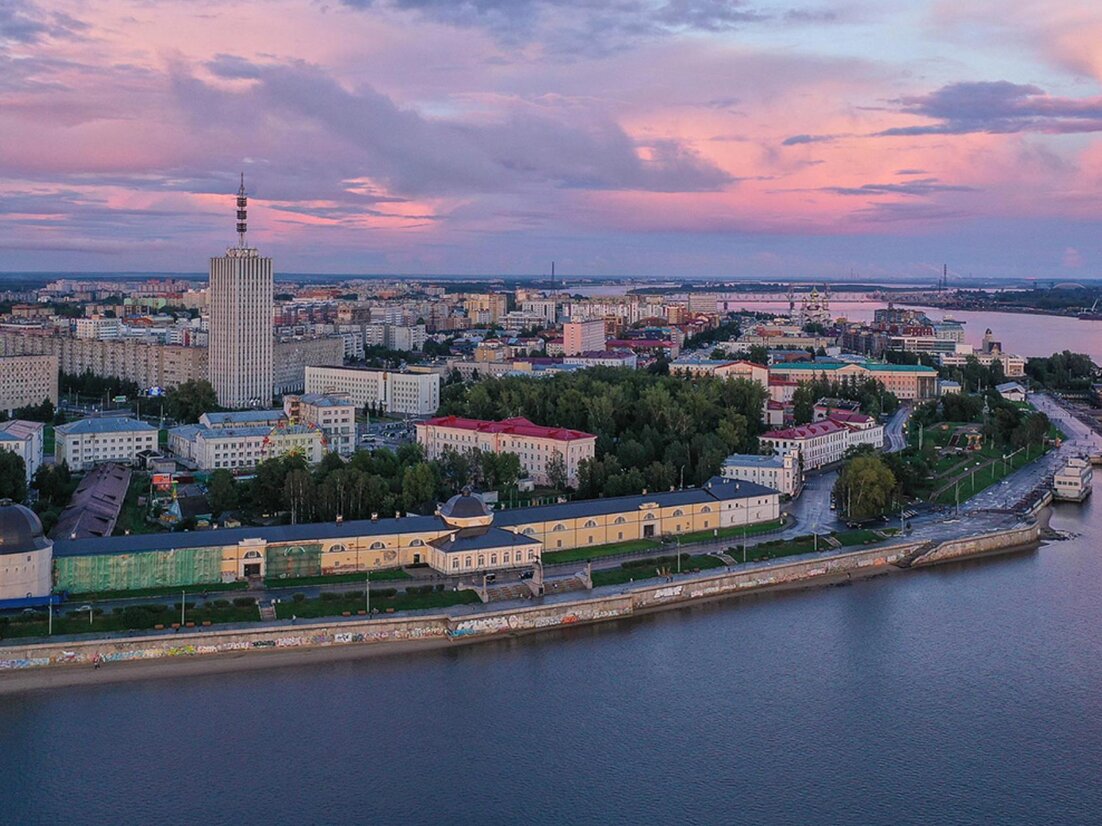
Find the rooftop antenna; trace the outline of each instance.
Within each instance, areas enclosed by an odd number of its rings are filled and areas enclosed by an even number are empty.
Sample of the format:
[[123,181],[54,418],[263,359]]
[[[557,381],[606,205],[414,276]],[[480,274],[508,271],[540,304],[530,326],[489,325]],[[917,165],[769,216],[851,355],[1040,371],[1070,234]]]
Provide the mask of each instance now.
[[236,228],[239,238],[239,248],[243,249],[246,248],[247,216],[247,197],[245,187],[244,174],[242,170],[240,174],[240,186],[237,194],[236,203]]

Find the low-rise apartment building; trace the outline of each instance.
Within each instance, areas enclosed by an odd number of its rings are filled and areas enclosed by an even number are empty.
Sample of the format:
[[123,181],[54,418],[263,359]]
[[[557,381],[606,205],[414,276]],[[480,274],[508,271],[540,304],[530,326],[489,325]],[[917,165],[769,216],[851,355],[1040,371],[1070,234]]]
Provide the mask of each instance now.
[[440,375],[434,372],[402,372],[339,366],[311,366],[306,369],[306,394],[338,394],[344,396],[359,409],[369,406],[373,406],[393,415],[422,416],[435,414],[440,402]]
[[0,448],[19,455],[24,461],[27,481],[30,482],[43,461],[44,449],[44,423],[19,420],[11,420],[0,424]]
[[802,487],[802,475],[798,451],[793,449],[785,452],[771,455],[741,454],[733,454],[727,457],[721,468],[723,478],[755,483],[775,490],[794,498]]
[[798,382],[812,381],[821,378],[833,381],[849,377],[860,379],[871,378],[879,382],[899,399],[924,401],[938,397],[937,369],[922,365],[906,365],[875,362],[811,361],[776,363],[770,369],[770,376]]
[[760,436],[760,442],[764,448],[780,453],[786,453],[793,450],[798,451],[804,471],[815,469],[841,460],[849,446],[849,429],[837,422],[830,420],[780,430],[768,431]]
[[564,355],[569,356],[575,356],[584,353],[605,350],[605,324],[603,319],[592,319],[594,320],[574,321],[566,322],[563,326],[563,337]]
[[325,435],[318,426],[286,422],[273,428],[262,426],[251,426],[208,428],[196,425],[181,426],[170,431],[169,444],[174,453],[193,462],[199,470],[227,469],[232,470],[249,470],[264,460],[292,454],[301,455],[309,465],[319,463],[327,450]]
[[768,390],[770,372],[768,367],[743,360],[734,361],[681,357],[671,362],[669,367],[670,373],[698,377],[743,378],[757,383]]
[[72,470],[81,471],[105,462],[117,462],[134,464],[142,451],[154,451],[158,446],[158,429],[149,424],[127,417],[106,417],[102,418],[88,418],[55,426],[55,457],[58,462],[65,461]]
[[40,404],[47,399],[56,406],[58,399],[58,358],[52,355],[18,356],[0,358],[0,409],[10,414],[18,408]]
[[568,486],[577,486],[579,464],[595,456],[596,435],[565,428],[539,426],[520,416],[500,421],[477,420],[453,416],[443,416],[416,423],[417,441],[425,450],[428,459],[439,459],[448,449],[462,454],[473,449],[496,453],[515,453],[519,458],[523,470],[540,485],[550,483],[549,470],[555,462],[561,460]]
[[759,437],[762,447],[778,453],[786,453],[793,450],[798,451],[803,471],[815,469],[841,460],[848,449],[865,443],[877,449],[882,448],[884,439],[884,427],[871,417],[861,413],[843,412],[832,413],[827,419],[800,426],[766,432]]
[[356,427],[355,416],[357,407],[345,396],[318,394],[305,394],[284,396],[284,411],[289,420],[315,425],[321,429],[325,436],[330,451],[345,457],[349,456],[355,451]]

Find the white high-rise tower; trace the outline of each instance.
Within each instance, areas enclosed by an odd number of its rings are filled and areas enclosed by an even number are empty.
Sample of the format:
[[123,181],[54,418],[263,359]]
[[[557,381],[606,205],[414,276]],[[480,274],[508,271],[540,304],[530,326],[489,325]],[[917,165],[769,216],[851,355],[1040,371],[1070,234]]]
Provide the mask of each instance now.
[[242,172],[240,188],[236,199],[238,244],[228,249],[225,256],[210,259],[209,276],[210,323],[209,328],[209,365],[210,381],[216,392],[219,404],[228,408],[265,407],[271,405],[273,388],[273,263],[271,258],[261,257],[257,249],[249,247],[246,242],[247,218],[247,199]]

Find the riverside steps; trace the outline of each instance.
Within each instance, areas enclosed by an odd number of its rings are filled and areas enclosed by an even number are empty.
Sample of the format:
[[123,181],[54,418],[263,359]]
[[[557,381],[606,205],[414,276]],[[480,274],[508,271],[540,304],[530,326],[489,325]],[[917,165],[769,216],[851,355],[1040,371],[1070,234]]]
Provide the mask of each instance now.
[[812,559],[742,566],[699,574],[684,574],[627,586],[606,586],[579,600],[571,593],[521,603],[472,606],[443,613],[403,617],[328,619],[324,621],[265,623],[257,627],[156,633],[30,643],[15,641],[0,646],[0,670],[67,668],[134,661],[205,657],[319,648],[367,646],[385,650],[387,644],[406,643],[394,650],[447,645],[626,618],[638,614],[773,589],[825,585],[972,557],[1035,547],[1041,536],[1041,521],[1030,518],[1004,528],[934,542],[927,539],[893,543],[845,553],[821,554]]

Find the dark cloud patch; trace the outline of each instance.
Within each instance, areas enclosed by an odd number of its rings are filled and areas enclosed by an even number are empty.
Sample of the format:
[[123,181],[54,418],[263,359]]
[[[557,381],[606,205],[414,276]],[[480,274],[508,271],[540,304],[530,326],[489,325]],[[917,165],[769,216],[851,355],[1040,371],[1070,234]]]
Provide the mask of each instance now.
[[31,0],[0,0],[0,46],[5,43],[32,44],[49,38],[60,39],[72,39],[90,28],[87,24],[67,14],[58,12],[48,12]]
[[814,24],[833,23],[840,20],[840,16],[837,11],[830,9],[792,9],[784,12],[783,19],[788,22],[803,24]]
[[935,204],[906,202],[893,202],[891,203],[875,203],[854,212],[853,216],[865,222],[874,223],[905,223],[962,220],[975,217],[971,212]]
[[770,15],[747,8],[745,4],[736,0],[670,0],[656,12],[656,20],[661,24],[674,29],[686,29],[717,32],[729,30],[745,23],[755,23],[769,19]]
[[207,68],[216,76],[226,79],[254,79],[259,77],[259,71],[255,64],[238,56],[225,54],[219,54],[206,63]]
[[[426,117],[411,109],[404,109],[368,85],[348,90],[320,69],[302,64],[257,64],[224,55],[216,66],[256,82],[232,92],[208,84],[184,69],[174,72],[172,80],[179,106],[189,113],[199,141],[216,144],[221,133],[234,136],[229,145],[253,146],[257,155],[271,159],[274,174],[281,177],[285,161],[298,167],[300,158],[329,158],[317,181],[303,180],[314,190],[309,199],[327,200],[347,197],[342,181],[365,178],[377,181],[390,192],[405,197],[524,191],[534,187],[672,192],[715,191],[734,183],[733,177],[678,141],[664,140],[640,146],[615,122],[593,115],[577,114],[575,119],[519,107],[493,122]],[[281,192],[264,196],[287,201],[302,195]]]
[[791,146],[808,144],[833,142],[838,137],[833,135],[823,135],[799,134],[788,137],[782,141],[782,146]]
[[897,170],[893,173],[898,176],[902,176],[921,175],[928,174],[926,170],[922,169],[901,169]]
[[936,178],[915,179],[904,183],[871,183],[856,187],[825,187],[818,190],[846,196],[860,196],[903,195],[917,197],[926,197],[945,192],[970,192],[976,190],[972,187],[960,185],[941,184]]
[[1102,98],[1075,99],[1050,95],[1036,85],[1016,84],[1006,81],[988,82],[962,82],[948,85],[926,95],[904,97],[896,101],[898,111],[930,119],[932,123],[893,128],[877,132],[876,136],[903,136],[982,133],[1001,134],[1032,132],[1056,134],[1088,133],[1102,131]]
[[341,0],[343,5],[356,9],[385,7],[416,13],[435,22],[456,26],[482,28],[503,44],[515,46],[539,41],[547,53],[565,58],[582,55],[599,58],[641,43],[685,32],[726,32],[745,26],[765,23],[798,25],[833,22],[837,16],[832,12],[796,8],[785,10],[761,10],[745,0],[576,0]]

